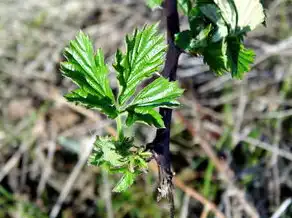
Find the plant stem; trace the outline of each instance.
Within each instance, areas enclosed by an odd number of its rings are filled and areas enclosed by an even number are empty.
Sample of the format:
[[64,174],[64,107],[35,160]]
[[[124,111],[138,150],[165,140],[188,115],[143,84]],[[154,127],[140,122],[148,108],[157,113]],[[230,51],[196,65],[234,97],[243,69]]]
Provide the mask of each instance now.
[[[160,114],[162,115],[165,125],[165,129],[157,129],[156,136],[153,142],[153,148],[154,156],[159,167],[159,187],[160,193],[158,193],[158,200],[162,197],[166,197],[170,200],[171,206],[171,217],[174,217],[173,210],[174,206],[171,200],[173,198],[172,193],[172,180],[173,174],[171,170],[170,152],[169,148],[170,138],[170,129],[172,113],[171,109],[160,108]],[[180,50],[174,45],[174,35],[179,32],[179,19],[177,9],[177,0],[165,0],[165,10],[167,25],[167,36],[168,48],[166,56],[166,60],[165,65],[163,71],[163,76],[167,78],[171,81],[176,80],[176,75],[178,60],[180,54]]]
[[123,139],[124,136],[122,126],[122,122],[121,115],[118,115],[115,120],[116,120],[117,132],[117,140]]

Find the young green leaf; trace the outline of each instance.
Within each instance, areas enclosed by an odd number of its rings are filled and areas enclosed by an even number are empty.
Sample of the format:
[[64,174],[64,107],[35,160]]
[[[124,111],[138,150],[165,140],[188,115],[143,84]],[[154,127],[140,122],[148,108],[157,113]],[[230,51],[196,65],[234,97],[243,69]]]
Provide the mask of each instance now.
[[117,168],[121,167],[126,164],[125,160],[122,158],[124,158],[119,152],[116,147],[115,142],[111,137],[97,137],[96,142],[95,140],[93,151],[89,159],[88,163],[91,165],[101,165],[105,164],[111,168]]
[[116,192],[122,192],[129,188],[134,182],[136,177],[136,174],[128,171],[126,171],[122,177],[114,188],[113,191]]
[[90,108],[97,109],[106,114],[110,117],[113,118],[117,116],[117,111],[114,105],[114,97],[107,77],[108,69],[104,62],[104,57],[102,51],[99,49],[95,55],[92,44],[88,36],[87,36],[82,32],[80,31],[75,40],[71,40],[69,47],[65,48],[64,56],[67,58],[67,62],[61,62],[61,70],[63,73],[63,75],[71,79],[80,89],[73,90],[72,93],[66,96],[69,101],[73,101],[77,103],[80,103]]
[[136,90],[138,84],[139,84],[146,78],[150,77],[154,73],[159,71],[164,61],[166,46],[163,35],[158,34],[158,24],[146,26],[141,30],[135,30],[134,34],[126,37],[126,51],[124,54],[118,50],[116,54],[116,60],[114,65],[113,65],[116,70],[118,75],[117,77],[119,81],[121,88],[118,100],[119,104],[123,105],[132,97]]
[[133,182],[136,176],[148,169],[147,168],[147,159],[151,158],[152,153],[145,151],[144,147],[138,147],[134,146],[134,142],[133,138],[124,137],[123,139],[117,140],[111,137],[100,137],[98,136],[95,141],[93,150],[88,160],[88,164],[90,165],[103,167],[106,170],[111,173],[123,173],[124,175],[120,180],[116,187],[115,187],[114,191],[118,192],[123,191],[130,186]]
[[224,21],[221,15],[220,11],[216,5],[212,4],[206,4],[199,7],[199,8],[202,13],[216,26],[215,31],[215,32],[212,37],[212,42],[217,42],[222,39],[228,35],[228,30],[227,26]]

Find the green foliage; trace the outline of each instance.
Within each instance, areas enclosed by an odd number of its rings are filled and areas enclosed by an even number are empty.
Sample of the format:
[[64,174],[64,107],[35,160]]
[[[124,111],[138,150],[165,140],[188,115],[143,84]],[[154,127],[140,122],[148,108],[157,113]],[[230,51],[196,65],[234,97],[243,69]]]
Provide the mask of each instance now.
[[[135,30],[133,34],[126,36],[126,52],[118,50],[116,54],[115,62],[113,66],[116,71],[118,86],[118,94],[114,95],[109,83],[108,72],[108,68],[104,61],[104,57],[103,52],[99,48],[96,53],[88,36],[81,32],[77,35],[76,39],[71,41],[64,54],[68,61],[61,63],[61,68],[63,75],[69,78],[79,87],[65,96],[70,101],[81,104],[89,108],[96,109],[103,113],[112,119],[117,119],[118,138],[114,139],[111,137],[97,137],[92,154],[89,159],[89,164],[97,166],[101,166],[113,173],[123,173],[122,177],[114,189],[114,191],[118,192],[126,190],[134,181],[137,175],[143,172],[148,168],[146,162],[150,157],[152,153],[146,152],[141,148],[138,148],[134,145],[133,138],[124,137],[123,130],[125,125],[132,126],[136,122],[140,122],[160,128],[165,127],[161,115],[156,111],[156,107],[174,108],[179,106],[179,102],[176,100],[184,91],[178,87],[177,82],[171,82],[161,76],[151,82],[145,87],[141,89],[139,88],[144,80],[152,77],[154,73],[159,72],[164,61],[166,47],[164,36],[158,33],[158,24],[145,26],[140,30]],[[125,124],[122,123],[125,119]]]
[[135,30],[134,34],[126,37],[126,52],[117,51],[114,66],[117,73],[117,79],[119,83],[119,92],[118,96],[114,96],[109,84],[108,73],[108,68],[104,62],[104,57],[100,48],[95,54],[90,39],[82,32],[79,33],[75,40],[72,40],[69,47],[65,49],[65,55],[67,62],[61,63],[61,68],[63,75],[69,78],[80,87],[65,96],[69,101],[79,103],[89,108],[97,109],[108,116],[113,119],[126,112],[128,116],[127,120],[129,125],[136,120],[143,121],[144,123],[158,127],[163,127],[161,120],[161,116],[153,109],[157,107],[174,107],[180,105],[174,100],[181,95],[182,91],[175,82],[170,82],[166,79],[160,78],[154,81],[142,90],[134,97],[137,89],[144,79],[150,78],[155,72],[159,72],[163,63],[166,49],[163,35],[159,34],[157,30],[158,24],[146,26],[141,30]]
[[195,7],[188,11],[190,30],[182,31],[176,35],[176,44],[183,49],[192,54],[203,56],[205,61],[216,74],[221,75],[226,72],[231,72],[232,76],[236,78],[242,78],[244,72],[249,71],[255,55],[253,51],[244,47],[243,43],[243,39],[246,33],[252,30],[258,25],[264,22],[264,10],[259,0],[254,1],[254,0],[245,1],[237,0],[198,0]]
[[126,137],[118,141],[110,137],[100,137],[98,136],[95,142],[93,151],[88,161],[89,165],[101,166],[109,172],[112,173],[122,173],[123,175],[119,182],[117,184],[113,191],[118,192],[124,191],[131,185],[132,185],[137,175],[147,170],[147,165],[146,160],[151,157],[151,153],[143,150],[143,148],[139,148],[135,147],[133,138],[128,138]]

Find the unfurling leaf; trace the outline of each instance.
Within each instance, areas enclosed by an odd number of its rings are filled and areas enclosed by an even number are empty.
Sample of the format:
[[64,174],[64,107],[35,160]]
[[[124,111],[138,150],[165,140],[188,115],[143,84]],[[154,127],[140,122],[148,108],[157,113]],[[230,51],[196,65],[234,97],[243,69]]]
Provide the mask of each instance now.
[[91,165],[101,165],[105,164],[108,168],[110,170],[114,168],[122,167],[122,166],[126,164],[125,160],[123,160],[123,156],[120,153],[115,144],[116,142],[110,137],[97,137],[96,142],[95,140],[93,151],[89,159],[88,163]]
[[125,138],[119,141],[114,140],[112,137],[100,137],[98,136],[94,144],[93,150],[88,160],[89,165],[97,166],[101,166],[109,172],[112,173],[120,173],[124,174],[114,189],[114,191],[119,192],[123,191],[131,185],[134,181],[135,177],[146,170],[147,170],[147,159],[151,157],[151,153],[147,152],[142,148],[135,147],[133,143],[133,138]]

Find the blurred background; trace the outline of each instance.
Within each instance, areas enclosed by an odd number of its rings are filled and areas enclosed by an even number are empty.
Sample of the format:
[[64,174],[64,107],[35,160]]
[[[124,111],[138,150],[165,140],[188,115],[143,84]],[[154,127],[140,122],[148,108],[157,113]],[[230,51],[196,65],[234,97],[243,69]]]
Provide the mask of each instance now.
[[[159,21],[163,18],[163,10],[150,11],[143,0],[5,0],[0,0],[0,169],[0,218],[44,218],[48,217],[75,218],[153,218],[168,217],[168,202],[164,201],[157,203],[155,195],[157,176],[155,163],[150,163],[150,173],[140,176],[138,180],[127,192],[119,194],[111,193],[112,186],[118,181],[118,177],[110,175],[98,168],[88,167],[86,163],[92,140],[96,134],[104,135],[113,133],[113,124],[98,113],[67,103],[62,95],[74,87],[70,81],[62,77],[59,70],[59,63],[63,60],[62,53],[64,48],[80,29],[89,34],[94,41],[95,47],[104,49],[108,63],[112,63],[114,53],[118,47],[122,47],[124,36],[142,25]],[[171,146],[173,169],[176,174],[174,198],[176,207],[176,217],[183,218],[192,217],[220,217],[233,218],[258,217],[287,218],[292,217],[292,27],[292,0],[267,0],[263,2],[267,10],[267,27],[261,26],[249,34],[246,41],[247,46],[255,49],[257,56],[253,67],[243,80],[232,80],[228,74],[218,77],[208,70],[201,58],[191,58],[186,55],[181,55],[178,76],[182,87],[187,90],[180,100],[183,107],[173,113]],[[138,143],[143,144],[151,142],[155,134],[155,129],[139,125],[128,131],[134,131]],[[187,28],[186,18],[181,17],[182,30]],[[160,29],[164,32],[164,21]],[[115,86],[114,76],[111,85]]]

